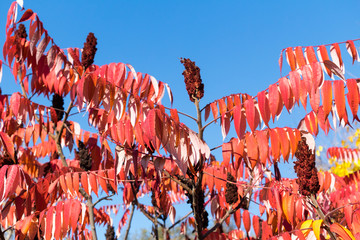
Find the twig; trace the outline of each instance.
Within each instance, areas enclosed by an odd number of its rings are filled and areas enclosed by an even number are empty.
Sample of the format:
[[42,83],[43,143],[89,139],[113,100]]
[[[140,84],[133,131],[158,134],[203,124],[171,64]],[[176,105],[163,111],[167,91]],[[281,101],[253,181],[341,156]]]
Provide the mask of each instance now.
[[5,240],[4,234],[0,228],[0,240]]
[[66,112],[61,126],[58,132],[56,132],[55,140],[57,148],[57,150],[62,161],[63,165],[68,167],[67,162],[66,164],[66,159],[63,153],[61,146],[61,139],[62,133],[65,127],[66,122],[70,112],[73,106],[73,101],[71,101]]
[[92,238],[93,240],[97,240],[96,227],[95,228],[94,213],[94,204],[92,202],[92,197],[88,194],[86,193],[84,189],[80,188],[82,189],[79,189],[79,192],[83,195],[86,200],[86,204],[88,207],[89,215],[89,219],[91,228]]
[[314,194],[311,194],[310,198],[311,202],[315,208],[318,214],[324,222],[324,227],[326,231],[327,231],[331,238],[331,239],[336,240],[336,236],[331,232],[329,225],[329,223],[321,208],[318,203],[316,199]]
[[[197,119],[185,113],[178,111],[177,112],[178,114],[183,115],[197,122]],[[164,106],[165,109],[171,110],[172,109]]]
[[97,200],[93,205],[94,208],[95,206],[96,205],[100,202],[104,200],[113,200],[110,198],[116,194],[111,194],[111,195],[103,197]]
[[170,173],[164,169],[163,171],[168,178],[169,178],[180,185],[182,187],[190,194],[192,194],[192,190],[185,184],[181,182],[181,181],[174,177],[175,176],[170,175]]
[[132,202],[132,207],[129,220],[125,235],[124,240],[127,240],[128,238],[129,233],[131,226],[131,224],[135,208],[135,204],[133,203]]
[[170,230],[176,226],[178,224],[188,217],[190,215],[192,215],[190,214],[194,212],[192,211],[191,211],[184,216],[169,227],[168,230]]

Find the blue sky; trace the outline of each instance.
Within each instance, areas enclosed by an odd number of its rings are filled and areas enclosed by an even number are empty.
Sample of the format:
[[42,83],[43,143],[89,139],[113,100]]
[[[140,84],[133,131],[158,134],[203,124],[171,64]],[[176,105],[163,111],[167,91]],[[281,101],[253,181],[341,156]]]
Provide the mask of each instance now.
[[[174,107],[189,114],[195,114],[195,108],[188,100],[182,75],[183,67],[179,61],[181,57],[191,58],[201,69],[201,74],[205,87],[205,95],[202,101],[202,106],[223,96],[240,92],[255,95],[266,88],[280,77],[279,72],[278,60],[281,49],[291,46],[301,46],[325,44],[359,38],[360,34],[359,1],[230,1],[190,1],[184,0],[154,1],[125,1],[61,0],[55,1],[39,0],[33,1],[25,0],[24,6],[37,13],[50,35],[61,48],[74,47],[82,47],[88,33],[93,31],[98,40],[98,49],[94,63],[100,65],[112,62],[130,63],[137,71],[150,74],[160,80],[169,84],[172,89],[174,97]],[[0,26],[1,30],[0,45],[4,44],[6,13],[12,1],[0,0]],[[0,85],[3,93],[11,93],[14,89],[13,79],[4,68],[4,76]],[[221,137],[220,128],[210,128],[211,137],[204,136],[211,146],[217,146]],[[297,123],[293,118],[285,117],[280,126],[296,127]],[[218,134],[214,138],[212,134]],[[138,217],[142,221],[148,221]]]

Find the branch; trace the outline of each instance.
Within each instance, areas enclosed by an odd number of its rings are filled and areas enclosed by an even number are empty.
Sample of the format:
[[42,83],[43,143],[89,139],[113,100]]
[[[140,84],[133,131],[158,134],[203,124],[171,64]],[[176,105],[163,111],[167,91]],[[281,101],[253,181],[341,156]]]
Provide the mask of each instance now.
[[126,230],[126,231],[125,235],[124,240],[127,240],[128,238],[129,233],[131,226],[131,224],[135,208],[135,204],[133,203],[132,203],[132,207],[129,221],[128,226]]
[[169,178],[180,185],[184,189],[190,194],[192,194],[192,190],[185,184],[181,182],[181,181],[174,177],[175,176],[170,175],[170,173],[164,169],[163,171],[168,178]]
[[[134,188],[133,184],[131,184],[131,186],[134,198],[133,202],[140,210],[144,215],[146,217],[154,224],[155,224],[155,218],[150,215],[144,208],[142,204],[140,204],[137,198],[135,189]],[[162,227],[164,227],[163,224],[159,223],[158,224]]]
[[324,223],[324,227],[328,233],[330,235],[331,239],[336,240],[336,239],[335,235],[331,232],[329,225],[329,223],[321,208],[318,203],[316,199],[314,194],[311,194],[310,198],[311,202],[315,208],[319,216],[323,219]]
[[62,133],[65,127],[66,122],[70,112],[73,106],[73,101],[71,101],[66,112],[61,126],[59,131],[57,132],[56,133],[55,140],[58,153],[61,159],[63,165],[67,167],[68,167],[68,164],[66,163],[66,159],[64,154],[63,153],[61,145],[61,139]]
[[[177,110],[177,113],[181,115],[183,115],[197,122],[197,119],[185,113],[181,112]],[[171,110],[173,108],[169,108],[164,106],[165,109]]]
[[92,238],[93,240],[97,240],[96,227],[95,228],[94,213],[94,204],[92,202],[92,197],[88,194],[86,193],[84,189],[80,188],[79,191],[84,197],[86,199],[86,203],[88,207],[89,215],[90,224],[91,228]]
[[5,240],[5,238],[4,234],[0,228],[0,240]]
[[93,205],[94,208],[95,206],[96,205],[100,202],[104,200],[112,200],[111,197],[113,197],[115,194],[114,193],[108,196],[103,197],[97,200]]
[[188,217],[193,211],[191,211],[188,213],[180,219],[177,221],[172,225],[167,229],[170,230],[176,226],[178,224]]
[[251,178],[250,181],[249,186],[240,201],[238,205],[233,209],[234,204],[230,205],[230,207],[224,216],[220,220],[219,222],[218,222],[202,236],[204,240],[210,233],[211,233],[221,226],[224,221],[232,214],[234,213],[239,209],[240,209],[244,202],[247,197],[246,197],[249,193],[249,198],[248,205],[249,203],[251,198],[250,196],[253,188],[251,187],[253,180],[253,178]]

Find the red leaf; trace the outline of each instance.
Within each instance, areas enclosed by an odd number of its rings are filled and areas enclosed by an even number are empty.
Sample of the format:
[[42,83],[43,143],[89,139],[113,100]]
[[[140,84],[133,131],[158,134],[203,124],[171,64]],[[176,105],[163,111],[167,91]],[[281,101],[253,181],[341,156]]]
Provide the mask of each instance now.
[[10,99],[10,101],[11,109],[15,117],[18,115],[21,104],[21,95],[17,92],[13,94],[12,95]]
[[323,64],[326,60],[329,60],[329,58],[326,47],[323,45],[322,45],[318,47],[317,52],[320,62],[322,62],[322,65],[325,69],[323,70],[326,70],[327,74],[331,77],[332,77],[332,73],[330,69],[326,67],[327,66]]
[[344,240],[354,240],[355,238],[350,231],[343,226],[338,223],[333,223],[330,227],[331,232],[333,232],[337,234]]
[[53,214],[54,206],[51,206],[48,210],[46,215],[46,219],[45,223],[46,221],[45,234],[45,238],[47,239],[51,239],[52,235],[53,223]]
[[20,177],[19,172],[18,165],[10,165],[7,172],[7,176],[6,181],[7,183],[5,187],[4,188],[4,198],[8,197],[9,195],[15,193],[16,188],[20,185]]
[[213,115],[215,121],[215,123],[218,116],[218,112],[217,103],[216,101],[210,104],[210,105]]
[[257,95],[259,110],[262,118],[265,124],[265,125],[269,127],[268,124],[270,118],[269,101],[266,95],[266,92],[264,91],[261,92],[260,91]]
[[228,167],[232,154],[232,146],[231,142],[227,142],[229,143],[223,143],[222,146],[222,152],[223,160],[221,164],[225,166],[226,167]]
[[251,164],[251,167],[254,168],[256,164],[259,157],[258,148],[258,144],[254,135],[254,134],[249,133],[251,134],[247,134],[245,140],[246,138],[246,144],[247,154]]
[[259,146],[261,146],[259,149],[259,157],[261,162],[265,167],[266,163],[266,162],[269,157],[269,149],[268,136],[267,131],[257,131],[256,134],[256,138]]
[[292,71],[296,70],[296,59],[292,48],[290,47],[289,46],[286,50],[286,57],[289,65]]
[[240,229],[241,223],[241,215],[240,211],[242,210],[238,209],[233,215],[235,222],[236,225],[238,229]]
[[340,121],[344,119],[345,120],[346,115],[346,111],[345,106],[346,108],[345,101],[345,97],[344,82],[341,80],[335,80],[334,83],[334,91],[336,108]]
[[290,147],[289,138],[287,133],[284,128],[277,128],[277,131],[281,140],[281,152],[285,161],[287,161],[289,157],[290,151]]
[[244,104],[246,113],[246,117],[249,127],[253,133],[259,124],[260,119],[259,118],[259,114],[257,109],[255,108],[254,101],[253,99],[247,99]]
[[79,173],[74,173],[73,176],[73,188],[76,194],[79,192]]
[[352,40],[348,40],[346,43],[346,47],[348,52],[353,59],[353,65],[355,61],[355,60],[359,61],[359,58],[358,53],[355,46],[353,41]]
[[244,210],[243,212],[242,219],[243,217],[243,222],[245,230],[249,233],[251,225],[250,215],[248,210]]
[[237,135],[239,139],[242,139],[244,137],[246,128],[246,119],[244,111],[241,106],[242,105],[239,105],[234,108],[234,114],[233,112],[234,118],[234,124]]
[[258,239],[260,236],[260,226],[259,217],[257,215],[253,215],[253,221],[252,219],[253,224],[253,228],[256,236]]
[[334,43],[330,48],[330,53],[332,60],[343,72],[344,73],[343,61],[342,60],[340,48],[338,44],[339,43]]
[[289,73],[291,90],[295,98],[295,102],[299,105],[300,95],[300,73],[299,75],[298,71],[292,71]]
[[271,129],[270,131],[271,145],[271,153],[273,157],[274,161],[275,161],[279,160],[280,154],[280,148],[281,150],[280,144],[280,140],[277,131],[275,129]]
[[84,189],[86,193],[90,195],[91,193],[89,192],[88,177],[87,173],[85,172],[84,171],[81,175],[81,180],[82,186]]
[[75,193],[74,192],[73,186],[72,181],[73,183],[72,178],[72,174],[70,173],[66,173],[65,178],[66,183],[68,191],[70,191],[71,194]]
[[352,112],[353,116],[353,119],[357,119],[358,121],[357,111],[358,113],[359,101],[359,90],[358,88],[356,79],[348,79],[347,82],[347,87],[348,91],[347,96],[348,103]]
[[321,90],[323,108],[325,116],[326,119],[328,115],[331,111],[332,107],[332,81],[324,81],[324,83]]
[[303,54],[302,47],[298,46],[296,47],[295,48],[295,54],[297,62],[298,67],[300,68],[305,65],[306,65],[306,61]]
[[61,231],[62,229],[62,218],[63,206],[63,202],[58,202],[55,209],[56,213],[55,220],[55,228],[54,235],[55,239],[60,239],[62,235]]
[[18,22],[18,23],[23,22],[31,18],[33,18],[33,15],[36,16],[31,9],[27,9],[24,13],[21,18]]
[[279,84],[281,95],[281,97],[283,101],[285,106],[288,111],[289,112],[293,106],[293,97],[291,93],[289,82],[289,81],[290,80],[285,77],[279,79]]
[[275,116],[277,116],[279,105],[279,104],[281,101],[281,97],[279,93],[277,84],[273,84],[269,86],[269,105],[270,111],[273,119],[273,123],[275,120]]
[[313,48],[314,47],[309,47],[311,46],[305,48],[305,57],[307,61],[308,64],[310,64],[314,62],[317,62],[317,60],[315,52]]
[[89,180],[92,191],[98,196],[98,185],[97,183],[95,174],[91,174],[93,173],[89,174]]
[[317,113],[318,111],[318,110],[320,103],[320,91],[317,89],[313,88],[309,96],[310,100],[310,104],[314,112]]
[[15,158],[14,157],[15,152],[14,151],[14,147],[13,142],[12,142],[10,137],[4,132],[0,132],[0,136],[2,143],[6,150],[14,161]]
[[[6,174],[8,167],[8,165],[3,165],[0,169],[0,179],[5,179]],[[4,195],[4,192],[6,190],[6,186],[4,184],[0,184],[0,202],[2,202],[2,201],[6,196],[7,195]],[[4,196],[4,197],[3,199],[3,194]]]

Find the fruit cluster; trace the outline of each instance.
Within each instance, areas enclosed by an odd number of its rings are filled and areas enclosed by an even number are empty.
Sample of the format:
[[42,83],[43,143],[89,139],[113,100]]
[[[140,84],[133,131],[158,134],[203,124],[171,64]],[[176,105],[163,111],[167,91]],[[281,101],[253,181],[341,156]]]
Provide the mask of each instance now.
[[228,171],[227,176],[227,180],[225,194],[225,198],[227,203],[229,204],[233,204],[237,202],[239,198],[238,197],[238,188],[236,184],[233,183],[237,181],[236,180]]
[[106,240],[114,240],[116,239],[115,234],[114,227],[109,224],[108,223],[107,229],[105,234]]
[[61,121],[63,117],[64,113],[64,102],[63,97],[57,94],[54,94],[52,100],[52,107],[55,109],[57,117],[57,121]]
[[194,64],[196,63],[194,62],[189,59],[183,58],[181,58],[181,63],[184,65],[185,69],[182,74],[184,76],[184,80],[189,97],[192,102],[194,102],[196,97],[196,99],[201,99],[204,95],[204,85],[201,78],[200,73],[200,68]]
[[92,159],[91,155],[90,155],[88,150],[85,145],[82,141],[79,141],[79,144],[78,151],[76,151],[77,156],[80,161],[80,166],[83,170],[87,171],[91,170],[92,164]]
[[317,171],[315,164],[315,152],[310,149],[306,142],[306,138],[302,137],[302,140],[298,143],[297,150],[294,156],[298,159],[294,163],[294,167],[296,174],[297,172],[298,179],[296,180],[299,185],[299,190],[301,194],[305,196],[309,196],[312,194],[316,194],[320,188],[318,176]]
[[95,55],[97,50],[96,46],[97,44],[97,40],[94,35],[94,34],[90,32],[87,37],[86,41],[84,44],[81,60],[81,62],[83,66],[85,69],[89,67],[89,66],[93,64]]

